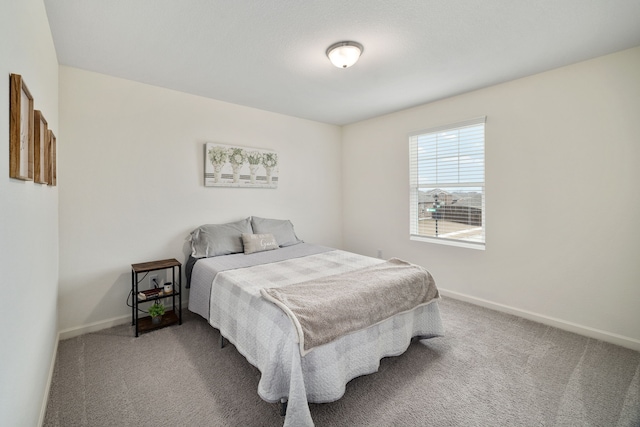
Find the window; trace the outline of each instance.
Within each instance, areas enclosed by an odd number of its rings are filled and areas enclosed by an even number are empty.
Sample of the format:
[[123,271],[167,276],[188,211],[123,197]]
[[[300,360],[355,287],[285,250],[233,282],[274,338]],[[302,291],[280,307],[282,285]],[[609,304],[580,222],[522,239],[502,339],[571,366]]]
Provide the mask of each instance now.
[[409,135],[410,169],[410,240],[428,241],[480,249],[485,247],[485,199],[484,168],[484,137],[485,117],[419,132]]

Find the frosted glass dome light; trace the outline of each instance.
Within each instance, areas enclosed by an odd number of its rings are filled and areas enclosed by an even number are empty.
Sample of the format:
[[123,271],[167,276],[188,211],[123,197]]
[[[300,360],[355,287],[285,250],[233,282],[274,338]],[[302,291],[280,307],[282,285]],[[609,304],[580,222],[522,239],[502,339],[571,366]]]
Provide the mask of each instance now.
[[355,64],[358,60],[363,51],[363,46],[357,42],[349,41],[342,41],[332,45],[327,49],[326,53],[331,62],[338,68],[347,68]]

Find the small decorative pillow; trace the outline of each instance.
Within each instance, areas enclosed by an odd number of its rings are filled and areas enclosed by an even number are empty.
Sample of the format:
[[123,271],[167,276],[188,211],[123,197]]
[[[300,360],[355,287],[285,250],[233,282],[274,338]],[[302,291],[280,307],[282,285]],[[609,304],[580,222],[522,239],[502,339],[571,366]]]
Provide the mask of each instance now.
[[294,231],[293,224],[288,220],[283,220],[262,218],[253,216],[251,219],[251,225],[254,233],[260,234],[267,233],[273,234],[280,247],[284,247],[293,245],[303,242],[296,235]]
[[244,246],[244,253],[247,254],[264,251],[271,250],[280,248],[273,234],[253,234],[243,233],[242,238]]

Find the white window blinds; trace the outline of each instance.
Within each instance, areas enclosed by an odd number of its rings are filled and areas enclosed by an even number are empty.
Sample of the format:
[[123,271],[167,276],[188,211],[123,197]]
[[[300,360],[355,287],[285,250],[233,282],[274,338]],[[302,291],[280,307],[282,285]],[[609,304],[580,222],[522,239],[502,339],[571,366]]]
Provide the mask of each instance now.
[[485,236],[484,132],[486,117],[474,119],[415,133],[409,135],[410,169],[410,239],[415,240],[423,240],[484,249]]

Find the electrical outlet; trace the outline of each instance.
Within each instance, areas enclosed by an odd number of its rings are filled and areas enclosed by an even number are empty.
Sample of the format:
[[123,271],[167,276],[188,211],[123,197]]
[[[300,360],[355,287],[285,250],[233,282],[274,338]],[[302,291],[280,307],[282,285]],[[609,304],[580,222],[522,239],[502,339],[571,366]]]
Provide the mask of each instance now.
[[151,275],[149,276],[149,280],[150,288],[156,288],[160,286],[159,282],[158,281],[158,276],[157,274],[155,275]]

